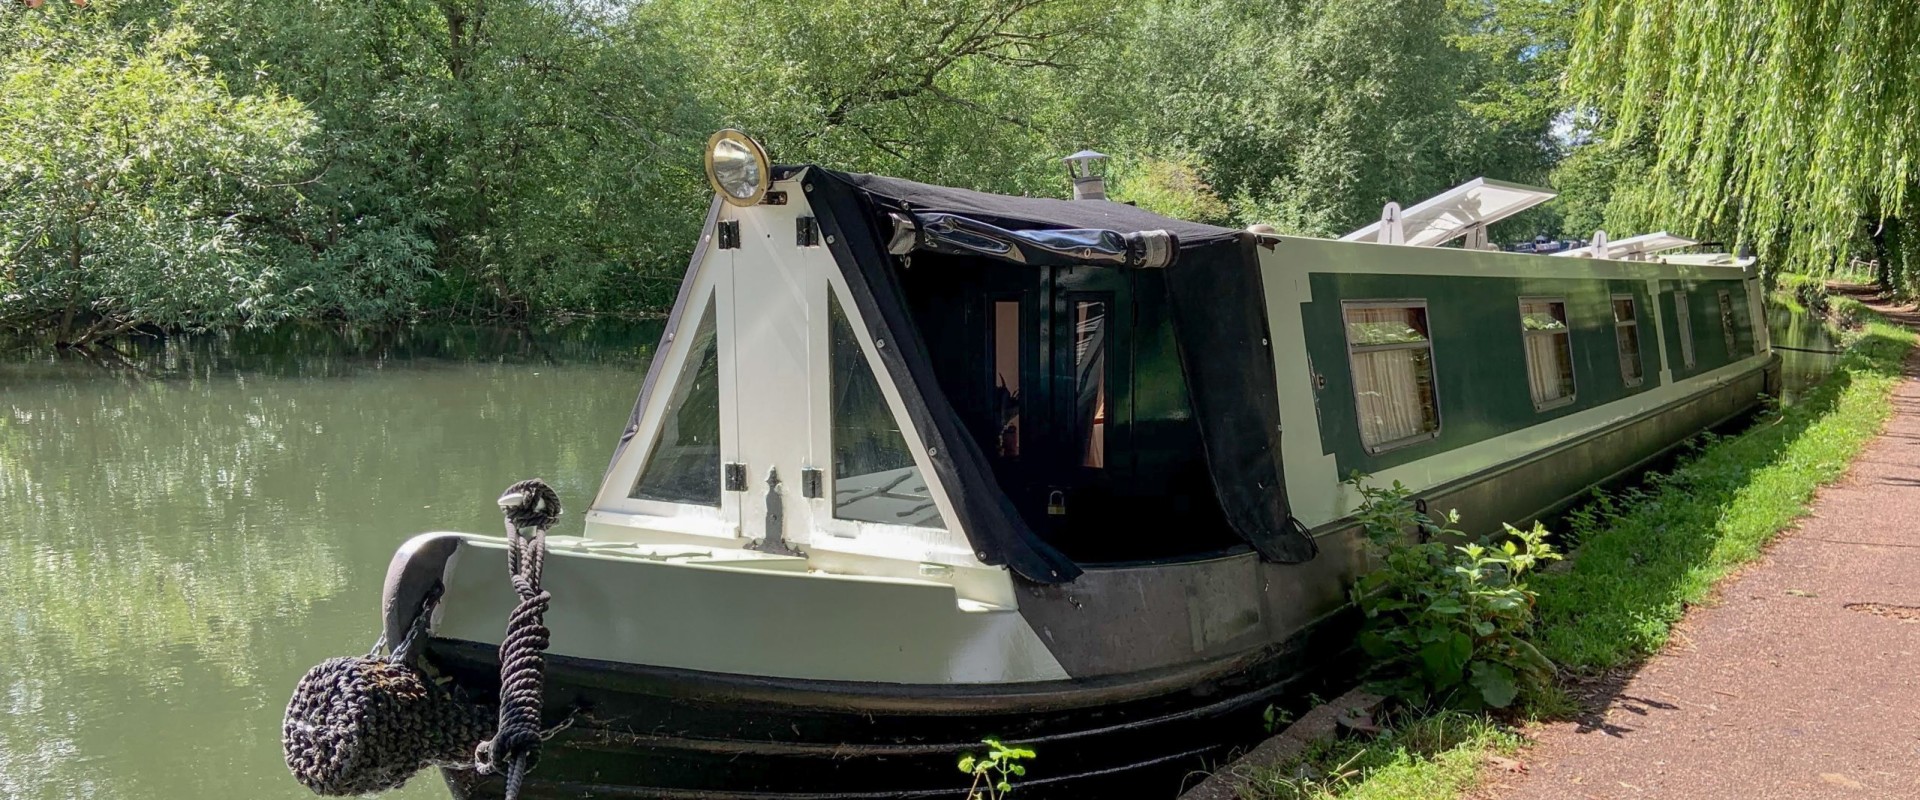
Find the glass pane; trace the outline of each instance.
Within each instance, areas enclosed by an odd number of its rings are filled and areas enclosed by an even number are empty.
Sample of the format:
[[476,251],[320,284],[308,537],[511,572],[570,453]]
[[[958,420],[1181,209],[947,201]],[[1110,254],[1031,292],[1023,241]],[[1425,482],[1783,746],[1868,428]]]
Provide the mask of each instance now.
[[995,442],[996,455],[1003,458],[1016,458],[1020,451],[1021,399],[1021,303],[1016,300],[1001,300],[992,302],[992,343],[993,383],[991,404],[997,423]]
[[1081,464],[1087,467],[1104,468],[1105,435],[1107,424],[1108,395],[1107,390],[1107,326],[1110,301],[1106,299],[1093,300],[1079,300],[1074,303],[1074,331],[1075,417],[1080,435]]
[[1405,348],[1354,353],[1351,357],[1362,442],[1370,447],[1393,442],[1439,430],[1430,349],[1426,347]]
[[945,525],[897,422],[847,318],[836,297],[829,301],[831,420],[834,516],[840,519],[945,529]]
[[1614,322],[1619,323],[1633,322],[1636,320],[1634,306],[1634,300],[1630,298],[1613,298],[1612,303]]
[[1565,303],[1556,301],[1532,301],[1522,300],[1521,307],[1523,329],[1531,331],[1563,330],[1567,328],[1566,322]]
[[1719,291],[1718,298],[1727,354],[1730,360],[1736,357],[1737,340],[1733,308],[1730,293],[1726,291]]
[[1345,311],[1348,340],[1353,347],[1424,342],[1429,338],[1425,309],[1418,307],[1347,307]]
[[1575,393],[1570,348],[1570,335],[1566,333],[1528,335],[1524,338],[1529,371],[1529,380],[1533,401],[1537,407],[1549,406],[1571,398]]
[[720,469],[720,434],[717,349],[715,338],[715,305],[711,296],[705,307],[687,359],[673,387],[660,430],[630,496],[639,499],[719,507],[721,498]]
[[1623,380],[1630,385],[1641,383],[1643,371],[1638,338],[1637,324],[1617,325],[1617,335]]
[[1689,300],[1687,293],[1683,291],[1674,291],[1676,324],[1684,365],[1688,368],[1694,367],[1696,362],[1691,324]]

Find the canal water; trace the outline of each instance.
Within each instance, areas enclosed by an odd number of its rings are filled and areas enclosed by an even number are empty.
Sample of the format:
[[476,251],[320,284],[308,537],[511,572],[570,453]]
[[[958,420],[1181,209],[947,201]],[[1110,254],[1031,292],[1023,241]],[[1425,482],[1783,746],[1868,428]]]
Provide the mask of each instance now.
[[[9,800],[267,800],[311,797],[285,772],[276,732],[296,678],[324,658],[367,651],[377,632],[379,586],[393,548],[413,533],[438,529],[496,531],[501,523],[492,499],[513,480],[538,475],[554,484],[572,511],[558,533],[576,532],[639,385],[659,327],[639,325],[528,332],[424,328],[373,336],[309,329],[140,343],[112,363],[46,356],[0,358],[0,665],[0,797]],[[1775,341],[1809,350],[1834,347],[1818,324],[1782,313],[1774,319]],[[1787,351],[1788,383],[1796,392],[1832,367],[1833,356]],[[425,773],[393,798],[445,800],[437,776]]]
[[1783,400],[1789,404],[1795,402],[1807,389],[1816,384],[1834,369],[1840,358],[1839,352],[1843,344],[1826,325],[1822,318],[1802,311],[1793,311],[1777,305],[1769,308],[1769,334],[1782,362]]
[[[277,732],[290,689],[308,667],[331,656],[365,653],[377,634],[380,583],[391,551],[413,533],[439,529],[497,532],[501,524],[492,498],[517,478],[549,479],[575,513],[587,504],[630,410],[659,327],[642,325],[534,333],[447,329],[361,337],[320,330],[185,339],[137,346],[117,365],[40,356],[0,362],[0,797],[9,800],[258,800],[311,798],[283,766]],[[445,800],[437,775],[423,774],[394,798]],[[578,532],[580,516],[573,512],[556,532]]]

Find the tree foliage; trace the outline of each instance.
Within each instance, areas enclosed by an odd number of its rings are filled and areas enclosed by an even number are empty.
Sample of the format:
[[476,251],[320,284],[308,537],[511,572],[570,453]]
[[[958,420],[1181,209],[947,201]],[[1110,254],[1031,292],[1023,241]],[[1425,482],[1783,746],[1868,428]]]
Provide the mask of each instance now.
[[1600,114],[1606,139],[1648,160],[1638,179],[1644,187],[1628,203],[1642,215],[1700,229],[1730,232],[1758,247],[1764,257],[1830,265],[1885,245],[1886,234],[1916,218],[1914,183],[1920,176],[1920,82],[1920,6],[1903,0],[1712,0],[1680,4],[1647,0],[1590,0],[1581,11],[1570,65],[1569,84]]
[[283,315],[292,299],[264,233],[276,218],[296,213],[292,187],[309,165],[304,143],[315,123],[300,105],[273,93],[236,97],[192,50],[196,40],[186,28],[158,28],[136,42],[102,18],[56,5],[43,11],[6,16],[0,29],[10,45],[0,55],[0,208],[0,320],[40,319],[64,342],[85,343],[151,323],[201,327]]
[[[55,239],[15,225],[0,317],[41,331],[59,327],[67,295],[98,318],[172,326],[269,323],[289,316],[373,323],[432,314],[485,318],[656,310],[671,299],[706,201],[698,150],[716,127],[739,126],[764,141],[776,158],[1017,194],[1065,196],[1064,155],[1089,146],[1115,155],[1114,196],[1171,214],[1227,224],[1270,223],[1292,232],[1335,234],[1373,219],[1386,200],[1409,202],[1479,174],[1539,182],[1559,153],[1548,131],[1560,105],[1538,90],[1557,79],[1568,0],[1393,0],[1369,7],[1336,0],[1158,0],[1120,5],[1088,0],[408,0],[261,3],[250,0],[98,0],[83,10],[0,3],[0,53],[9,63],[9,130],[70,130],[97,141],[89,111],[47,100],[43,83],[103,98],[110,71],[75,69],[83,51],[125,66],[146,57],[184,92],[212,93],[194,143],[230,142],[225,150],[168,149],[167,179],[115,182],[112,202],[156,215],[93,213],[82,265],[126,284],[67,282]],[[97,142],[62,149],[61,175],[119,169]],[[158,252],[222,253],[205,268],[160,280]],[[140,291],[200,298],[118,313]],[[71,55],[56,55],[34,35],[86,39]],[[8,139],[8,158],[27,164],[25,145],[50,139],[22,135]],[[171,228],[190,219],[203,231],[185,239]],[[3,184],[11,202],[26,184]],[[180,241],[219,241],[196,251]]]

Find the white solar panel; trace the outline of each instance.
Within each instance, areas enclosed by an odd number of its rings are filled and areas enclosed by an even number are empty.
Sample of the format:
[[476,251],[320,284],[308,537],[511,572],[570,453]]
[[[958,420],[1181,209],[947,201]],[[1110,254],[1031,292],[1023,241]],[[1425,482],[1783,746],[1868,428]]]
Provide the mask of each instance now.
[[1732,253],[1677,254],[1657,257],[1653,259],[1663,263],[1705,266],[1729,266],[1747,268],[1758,261],[1754,256],[1738,257]]
[[[1401,211],[1400,215],[1405,244],[1416,246],[1439,246],[1468,233],[1470,229],[1496,222],[1552,199],[1558,194],[1548,189],[1484,178],[1470,181]],[[1341,237],[1342,241],[1382,242],[1392,237],[1382,237],[1382,222],[1376,222]]]
[[[1617,260],[1639,259],[1662,251],[1699,244],[1698,241],[1661,231],[1607,242],[1605,246],[1605,258]],[[1594,257],[1593,248],[1577,248],[1569,251],[1551,254],[1556,257]]]

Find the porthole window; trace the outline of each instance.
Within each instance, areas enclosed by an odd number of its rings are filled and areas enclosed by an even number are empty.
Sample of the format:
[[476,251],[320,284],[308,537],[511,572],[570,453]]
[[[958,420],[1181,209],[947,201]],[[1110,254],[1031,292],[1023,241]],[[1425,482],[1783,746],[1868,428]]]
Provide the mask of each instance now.
[[1635,301],[1631,295],[1614,295],[1611,300],[1622,378],[1625,385],[1631,387],[1642,385],[1644,376],[1636,312]]
[[1564,299],[1525,298],[1520,301],[1520,313],[1531,396],[1536,410],[1547,410],[1572,403],[1575,398],[1575,383],[1571,350],[1571,339]]
[[1371,454],[1431,439],[1440,431],[1432,347],[1424,301],[1345,303],[1343,309],[1361,441]]

